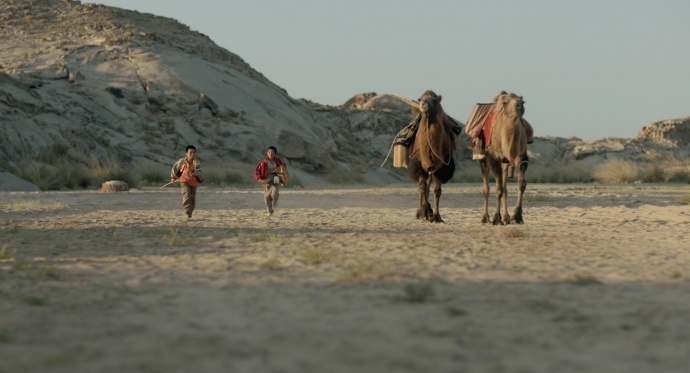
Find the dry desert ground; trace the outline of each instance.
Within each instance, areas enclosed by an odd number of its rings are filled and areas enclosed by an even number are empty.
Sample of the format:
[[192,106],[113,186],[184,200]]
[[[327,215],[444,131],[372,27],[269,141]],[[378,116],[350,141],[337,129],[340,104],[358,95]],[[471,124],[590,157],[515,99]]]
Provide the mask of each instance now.
[[[528,184],[523,225],[493,226],[480,224],[482,198],[480,184],[445,185],[441,203],[442,225],[415,220],[416,188],[411,183],[381,187],[331,187],[283,190],[275,217],[263,216],[261,190],[200,188],[196,216],[188,222],[181,210],[181,197],[178,188],[152,188],[120,193],[82,192],[0,192],[0,372],[561,372],[687,372],[690,361],[690,215],[688,186],[640,185],[568,185]],[[515,184],[510,184],[510,203],[514,203]]]

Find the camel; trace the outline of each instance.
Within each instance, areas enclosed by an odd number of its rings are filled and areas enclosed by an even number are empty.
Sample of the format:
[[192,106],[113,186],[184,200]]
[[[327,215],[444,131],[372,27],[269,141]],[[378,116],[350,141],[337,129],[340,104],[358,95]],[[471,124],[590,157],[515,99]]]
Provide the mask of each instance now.
[[[442,191],[441,185],[452,179],[455,169],[454,155],[455,137],[451,120],[445,113],[441,105],[442,97],[429,90],[422,95],[417,102],[406,100],[407,103],[413,106],[413,115],[422,114],[419,123],[419,127],[413,141],[410,145],[411,152],[409,157],[407,169],[409,177],[418,183],[419,205],[416,215],[417,219],[422,219],[437,223],[443,222],[439,210],[439,204]],[[434,183],[434,193],[435,203],[433,211],[429,202],[430,187],[432,179]]]
[[[491,137],[491,143],[485,151],[486,155],[480,162],[483,179],[484,211],[482,218],[482,223],[490,222],[494,225],[516,223],[523,224],[522,209],[523,194],[526,188],[525,173],[528,166],[526,125],[522,117],[524,113],[524,102],[523,97],[503,91],[492,100],[497,104],[493,111],[497,113]],[[512,218],[508,215],[507,200],[507,179],[511,176],[516,166],[518,170],[518,197]],[[489,220],[488,209],[488,198],[490,190],[489,183],[489,174],[490,170],[494,174],[496,181],[497,206],[493,218]],[[504,211],[501,215],[501,206]]]

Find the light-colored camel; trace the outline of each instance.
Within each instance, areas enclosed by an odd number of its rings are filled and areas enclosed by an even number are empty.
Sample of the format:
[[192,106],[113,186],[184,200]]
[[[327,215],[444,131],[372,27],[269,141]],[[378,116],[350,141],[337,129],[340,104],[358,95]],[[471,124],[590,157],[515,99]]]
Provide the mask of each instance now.
[[[526,188],[525,173],[528,167],[527,144],[527,138],[524,121],[522,117],[524,113],[524,102],[523,97],[503,91],[496,96],[493,101],[497,104],[494,111],[498,113],[495,120],[491,137],[491,142],[486,151],[486,157],[480,161],[483,179],[484,211],[481,223],[506,224],[513,222],[523,224],[522,209],[523,194]],[[507,200],[507,179],[512,176],[513,168],[518,169],[518,200],[512,218],[508,215]],[[496,187],[497,207],[492,219],[489,219],[488,208],[488,198],[490,190],[489,183],[489,174],[490,170],[494,174],[496,181]]]
[[[436,94],[432,91],[426,91],[413,106],[413,114],[421,114],[418,130],[410,147],[411,151],[408,162],[408,174],[412,180],[418,182],[419,204],[416,217],[433,222],[443,222],[439,210],[439,204],[442,191],[441,185],[452,178],[455,170],[454,154],[455,136],[451,120],[445,113],[441,105],[441,96]],[[435,205],[433,211],[429,202],[430,186],[433,179],[434,185]]]

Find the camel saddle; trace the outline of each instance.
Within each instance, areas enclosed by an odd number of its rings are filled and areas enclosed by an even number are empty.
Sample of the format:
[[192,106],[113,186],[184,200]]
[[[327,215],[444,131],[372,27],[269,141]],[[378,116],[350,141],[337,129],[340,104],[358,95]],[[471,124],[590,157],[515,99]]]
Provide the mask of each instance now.
[[[408,125],[398,132],[394,138],[393,145],[401,145],[406,147],[410,146],[414,138],[419,127],[419,123],[421,119],[421,114],[419,114],[413,118],[413,119]],[[455,135],[459,135],[462,131],[462,125],[458,123],[452,118],[448,117],[453,124],[452,130]]]
[[[494,111],[496,104],[494,103],[477,103],[474,108],[465,126],[465,133],[472,139],[482,139],[482,147],[485,149],[489,147],[491,142],[493,127],[496,117],[498,113]],[[533,128],[527,121],[523,119],[522,122],[526,132],[527,138],[527,143],[533,143]],[[475,141],[472,141],[471,148],[475,148]]]

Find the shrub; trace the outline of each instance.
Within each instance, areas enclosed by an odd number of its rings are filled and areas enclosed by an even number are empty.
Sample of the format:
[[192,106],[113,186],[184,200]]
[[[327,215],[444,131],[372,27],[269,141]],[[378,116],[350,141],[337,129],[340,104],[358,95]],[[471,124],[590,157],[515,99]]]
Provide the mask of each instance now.
[[121,88],[113,87],[107,87],[106,90],[107,91],[111,94],[117,98],[124,98],[124,96],[123,92]]
[[152,185],[165,184],[169,179],[168,175],[158,170],[152,168],[148,168],[143,170],[139,174],[139,179],[145,184]]
[[129,171],[117,165],[102,163],[98,161],[92,162],[90,179],[92,184],[98,186],[107,181],[113,180],[117,180],[125,182],[131,187],[135,185],[135,183]]
[[262,269],[273,270],[279,269],[279,262],[275,255],[272,255],[258,266]]
[[680,196],[677,198],[677,202],[683,205],[690,205],[690,195],[682,195],[684,196]]
[[592,175],[596,181],[604,183],[625,183],[633,181],[638,177],[638,168],[634,163],[624,160],[608,160],[595,166]]
[[40,189],[44,191],[49,190],[59,190],[62,184],[58,168],[42,164],[32,162],[20,165],[17,171],[17,176],[35,185]]
[[353,283],[368,281],[380,280],[390,275],[391,273],[389,266],[376,262],[357,259],[356,261],[348,263],[345,267],[346,272],[341,278],[342,281]]
[[567,283],[576,286],[585,287],[583,286],[600,285],[603,283],[595,277],[590,275],[576,275],[575,278],[565,281]]
[[580,165],[573,164],[569,162],[549,162],[545,163],[540,163],[530,164],[526,173],[526,179],[528,183],[587,183],[592,181],[591,171]]
[[37,159],[43,163],[54,165],[66,159],[69,149],[69,145],[61,142],[56,141],[51,145],[50,149],[47,149],[39,153]]
[[657,183],[665,181],[665,171],[663,167],[657,163],[654,163],[645,168],[641,173],[640,177],[643,182],[648,183]]
[[[478,161],[459,161],[456,165],[456,169],[453,177],[450,182],[453,183],[479,183],[483,182],[481,169],[479,165]],[[490,175],[490,182],[494,182],[493,175]],[[407,180],[407,175],[406,171],[404,176]]]
[[433,286],[429,283],[421,283],[419,284],[406,284],[403,289],[403,295],[401,298],[401,300],[411,303],[423,303],[430,299],[434,294]]
[[[527,183],[586,183],[592,181],[591,172],[583,166],[567,162],[556,161],[543,163],[531,162],[528,167],[525,176]],[[456,183],[482,183],[482,175],[481,170],[477,161],[459,161],[454,176],[451,182]],[[495,183],[495,179],[492,173],[489,174],[489,183]],[[510,179],[509,182],[518,178]]]
[[66,188],[71,189],[80,188],[84,189],[89,187],[92,183],[89,173],[85,166],[66,162],[58,165],[58,169],[61,185]]
[[33,306],[44,306],[50,304],[50,303],[49,299],[45,297],[33,296],[26,296],[22,298],[22,303]]
[[362,174],[354,172],[335,172],[330,174],[329,174],[327,178],[330,183],[338,185],[348,185],[363,184],[367,184],[366,180]]
[[312,247],[307,247],[298,252],[298,255],[305,260],[310,264],[318,264],[331,261],[333,254],[329,251],[325,249]]
[[10,253],[7,250],[8,245],[6,243],[0,250],[0,260],[2,260],[13,259],[15,256],[15,252]]
[[177,228],[173,229],[171,228],[169,233],[164,235],[163,237],[165,241],[168,245],[175,246],[184,246],[189,245],[192,241],[192,240],[188,238],[180,237],[178,234],[178,230]]
[[218,168],[204,168],[202,170],[205,181],[208,184],[212,184],[222,186],[241,186],[249,184],[249,180],[244,176],[240,172],[232,170],[226,170]]
[[677,183],[690,183],[690,174],[688,171],[684,170],[674,170],[676,171],[672,171],[668,178],[668,182]]

